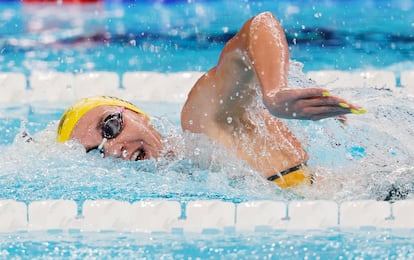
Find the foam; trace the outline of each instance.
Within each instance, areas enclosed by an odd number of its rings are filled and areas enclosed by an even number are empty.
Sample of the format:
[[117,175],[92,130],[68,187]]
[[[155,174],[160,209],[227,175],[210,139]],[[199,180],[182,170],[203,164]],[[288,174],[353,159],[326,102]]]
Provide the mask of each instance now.
[[376,70],[356,72],[329,70],[325,71],[312,71],[307,73],[307,76],[318,84],[328,86],[332,88],[360,87],[386,88],[389,89],[396,90],[396,77],[394,73],[389,71],[382,71]]
[[179,201],[155,200],[149,200],[132,203],[114,200],[101,200],[85,201],[82,206],[82,210],[78,213],[78,205],[74,201],[66,200],[51,200],[35,201],[28,204],[11,200],[0,200],[0,232],[52,230],[75,230],[88,232],[113,231],[136,232],[188,232],[193,233],[212,232],[224,232],[230,230],[238,232],[255,231],[262,229],[271,230],[323,230],[335,228],[346,230],[367,228],[392,229],[414,229],[414,222],[411,215],[414,209],[414,200],[399,201],[392,203],[380,201],[368,200],[337,202],[325,200],[306,201],[306,200],[285,202],[279,201],[250,201],[238,204],[216,200],[210,200],[192,201],[182,205]]
[[[100,94],[116,96],[133,101],[168,102],[183,103],[190,89],[202,74],[201,72],[191,72],[163,73],[136,71],[138,72],[126,72],[120,76],[116,72],[99,71],[75,74],[71,73],[50,71],[44,72],[33,71],[29,76],[19,73],[0,73],[0,89],[2,93],[0,100],[0,105],[42,103],[40,102],[59,103],[68,103],[77,100],[78,98]],[[378,70],[355,72],[328,70],[324,71],[310,71],[306,75],[309,79],[314,80],[316,84],[330,88],[357,87],[385,88],[394,91],[402,91],[410,94],[414,94],[414,71],[405,71],[401,73],[401,87],[397,83],[397,77],[393,72]]]
[[413,95],[414,95],[414,71],[405,71],[401,72],[401,84],[407,91],[409,93]]

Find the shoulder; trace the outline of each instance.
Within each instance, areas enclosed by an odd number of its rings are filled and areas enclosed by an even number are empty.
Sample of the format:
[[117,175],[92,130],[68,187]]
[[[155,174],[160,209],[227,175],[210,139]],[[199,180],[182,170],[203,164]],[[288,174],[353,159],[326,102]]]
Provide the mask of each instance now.
[[218,108],[220,102],[220,98],[215,85],[215,67],[202,76],[197,81],[189,93],[181,112],[181,123],[183,130],[188,130],[192,132],[205,132],[207,128],[211,128],[216,120]]

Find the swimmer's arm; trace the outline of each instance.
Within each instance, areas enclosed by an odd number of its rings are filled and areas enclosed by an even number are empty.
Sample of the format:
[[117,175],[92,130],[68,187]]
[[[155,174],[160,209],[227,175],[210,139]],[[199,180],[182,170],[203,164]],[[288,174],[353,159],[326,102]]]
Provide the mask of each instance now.
[[316,120],[331,117],[342,116],[349,113],[363,113],[363,110],[341,98],[330,95],[326,89],[320,88],[294,89],[288,88],[289,52],[283,29],[274,16],[270,13],[266,13],[255,18],[251,23],[247,46],[247,50],[249,57],[253,62],[254,69],[258,80],[262,89],[263,97],[263,102],[271,114],[277,117],[289,119]]
[[[328,95],[326,90],[321,88],[293,89],[288,88],[289,51],[283,30],[273,14],[267,12],[258,15],[246,22],[239,32],[225,46],[216,67],[212,69],[197,81],[190,93],[182,111],[182,126],[184,130],[189,130],[193,132],[203,132],[215,137],[221,134],[215,130],[219,128],[232,132],[246,125],[246,112],[249,108],[257,93],[251,86],[260,86],[265,106],[272,115],[280,118],[317,120],[328,117],[342,116],[353,111],[362,111],[357,107],[340,98]],[[227,123],[230,118],[233,124]]]

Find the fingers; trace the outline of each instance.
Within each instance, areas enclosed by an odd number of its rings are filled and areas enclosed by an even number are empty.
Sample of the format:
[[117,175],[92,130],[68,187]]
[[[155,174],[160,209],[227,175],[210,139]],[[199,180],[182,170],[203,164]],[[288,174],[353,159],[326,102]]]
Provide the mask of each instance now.
[[298,117],[307,119],[312,120],[318,120],[330,117],[335,117],[340,116],[351,113],[349,109],[345,109],[341,107],[335,106],[320,106],[316,107],[310,106],[312,107],[305,107],[298,115]]
[[330,108],[333,111],[334,108],[336,112],[345,114],[348,113],[359,114],[363,114],[367,111],[366,110],[350,103],[345,100],[344,99],[333,96],[324,96],[322,97],[315,97],[306,99],[298,100],[297,103],[301,102],[303,107],[318,107],[322,109],[327,109],[327,112]]
[[309,88],[307,89],[281,89],[275,96],[269,97],[269,100],[265,100],[266,106],[273,115],[279,117],[289,119],[317,120],[329,117],[335,117],[351,113],[356,114],[362,114],[367,111],[338,97],[333,96],[326,90],[322,88]]
[[329,91],[325,90],[327,89],[319,88],[308,88],[304,89],[300,89],[300,91],[296,92],[296,98],[299,99],[306,99],[320,97],[329,97],[330,95]]
[[303,99],[301,100],[306,100],[308,106],[339,106],[345,109],[353,110],[350,112],[357,114],[363,110],[357,106],[352,104],[341,98],[335,96],[331,96],[330,92],[325,89],[321,88],[310,88],[308,89],[303,89],[297,93],[296,99],[298,100]]
[[335,97],[319,97],[321,98],[317,98],[303,99],[296,102],[302,102],[302,105],[309,107],[313,107],[328,106],[340,107],[347,110],[354,109],[358,110],[359,108],[356,106],[342,99]]
[[352,113],[357,115],[362,114],[366,112],[364,109],[355,110],[355,109],[344,108],[340,106],[320,106],[318,107],[307,107],[303,109],[302,117],[311,120],[319,120],[331,117],[336,117],[341,120],[342,119],[347,119],[344,115]]

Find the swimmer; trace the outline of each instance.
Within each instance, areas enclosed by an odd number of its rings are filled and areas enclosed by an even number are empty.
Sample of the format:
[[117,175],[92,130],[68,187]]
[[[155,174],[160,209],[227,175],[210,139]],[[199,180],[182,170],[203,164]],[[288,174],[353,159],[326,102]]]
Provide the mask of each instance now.
[[[249,19],[234,37],[226,43],[216,66],[204,74],[195,84],[190,92],[181,112],[181,124],[183,131],[205,134],[236,154],[266,178],[277,183],[280,187],[285,188],[304,183],[310,183],[310,173],[306,166],[309,157],[301,143],[280,119],[317,120],[338,116],[342,121],[348,113],[361,114],[366,111],[342,99],[331,95],[326,89],[320,88],[293,89],[288,87],[289,52],[283,29],[273,14],[266,12]],[[150,123],[150,117],[137,107],[126,101],[111,97],[94,97],[79,100],[66,111],[60,120],[57,138],[58,142],[64,142],[68,140],[77,140],[89,151],[97,148],[104,157],[117,157],[128,160],[141,160],[160,157],[163,149],[162,136]],[[262,106],[256,105],[258,98],[262,100]]]

